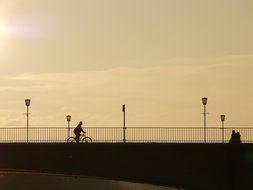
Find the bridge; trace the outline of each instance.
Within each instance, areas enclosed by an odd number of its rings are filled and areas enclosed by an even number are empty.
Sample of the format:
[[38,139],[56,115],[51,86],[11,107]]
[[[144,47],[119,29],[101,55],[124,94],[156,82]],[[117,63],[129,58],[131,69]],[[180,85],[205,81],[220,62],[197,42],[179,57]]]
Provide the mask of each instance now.
[[[72,128],[54,128],[31,127],[27,130],[26,128],[0,128],[0,167],[3,170],[20,171],[27,171],[33,173],[39,173],[44,172],[53,174],[76,175],[114,180],[118,180],[158,185],[196,190],[220,190],[231,190],[244,189],[252,187],[251,182],[253,175],[253,128],[206,128],[206,131],[201,128],[171,128],[130,127],[123,131],[123,129],[118,127],[113,128],[95,127],[85,128],[88,136],[93,139],[93,143],[66,143],[66,139],[71,135]],[[228,144],[232,130],[240,131],[243,144]],[[126,143],[123,143],[123,134],[126,133]],[[205,142],[203,136],[207,137]]]
[[253,167],[253,145],[249,144],[195,143],[193,144],[185,143],[91,143],[2,143],[0,146],[0,167],[3,170],[8,170],[36,172],[56,173],[76,175],[108,179],[128,181],[188,189],[193,190],[231,190],[252,189]]

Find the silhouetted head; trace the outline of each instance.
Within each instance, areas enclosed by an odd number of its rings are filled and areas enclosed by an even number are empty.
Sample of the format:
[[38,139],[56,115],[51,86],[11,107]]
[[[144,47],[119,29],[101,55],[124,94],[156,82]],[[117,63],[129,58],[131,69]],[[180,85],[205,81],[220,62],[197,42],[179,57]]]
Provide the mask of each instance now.
[[80,120],[79,124],[83,124],[82,120],[81,122]]
[[232,130],[232,134],[235,134],[235,130]]

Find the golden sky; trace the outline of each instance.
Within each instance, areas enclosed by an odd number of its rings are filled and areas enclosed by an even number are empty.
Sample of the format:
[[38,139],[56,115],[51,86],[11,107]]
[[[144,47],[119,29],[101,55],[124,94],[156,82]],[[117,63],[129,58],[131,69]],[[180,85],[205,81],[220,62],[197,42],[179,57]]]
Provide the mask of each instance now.
[[202,108],[201,97],[208,97],[207,111],[209,112],[207,126],[212,127],[220,126],[220,114],[226,114],[226,126],[253,127],[253,74],[253,0],[73,0],[45,0],[41,1],[29,0],[0,0],[0,127],[25,126],[25,98],[31,98],[31,126],[66,126],[66,114],[72,114],[74,126],[78,121],[83,120],[86,126],[105,126],[118,127],[122,126],[122,118],[121,105],[126,103],[127,117],[127,126],[132,127],[147,126],[156,127],[177,126],[202,127]]

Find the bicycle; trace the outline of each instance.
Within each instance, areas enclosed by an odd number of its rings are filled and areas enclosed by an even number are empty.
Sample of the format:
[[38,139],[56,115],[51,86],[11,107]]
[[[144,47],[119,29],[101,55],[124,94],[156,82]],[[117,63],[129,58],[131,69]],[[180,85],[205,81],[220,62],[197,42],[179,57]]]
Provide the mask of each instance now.
[[[92,141],[92,139],[90,137],[86,136],[86,132],[85,132],[81,134],[79,138],[80,139],[79,142],[84,143],[84,142],[87,143],[91,143]],[[76,138],[77,137],[69,137],[67,140],[67,142],[73,143],[78,142]]]

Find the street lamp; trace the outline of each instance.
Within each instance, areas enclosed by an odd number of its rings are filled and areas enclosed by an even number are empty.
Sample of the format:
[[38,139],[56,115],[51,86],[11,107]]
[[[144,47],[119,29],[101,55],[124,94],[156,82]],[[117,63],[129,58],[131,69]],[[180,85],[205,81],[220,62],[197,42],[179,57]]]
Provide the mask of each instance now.
[[66,117],[68,124],[68,139],[70,136],[70,127],[71,115],[67,115]]
[[203,97],[202,100],[202,102],[204,106],[204,114],[203,112],[204,116],[204,141],[206,144],[206,106],[208,97],[207,99],[207,97]]
[[224,127],[225,115],[220,115],[220,116],[222,123],[222,143],[224,143]]
[[27,114],[26,112],[27,118],[27,143],[28,141],[28,134],[29,120],[29,108],[31,101],[30,99],[25,99],[25,104],[27,108]]

